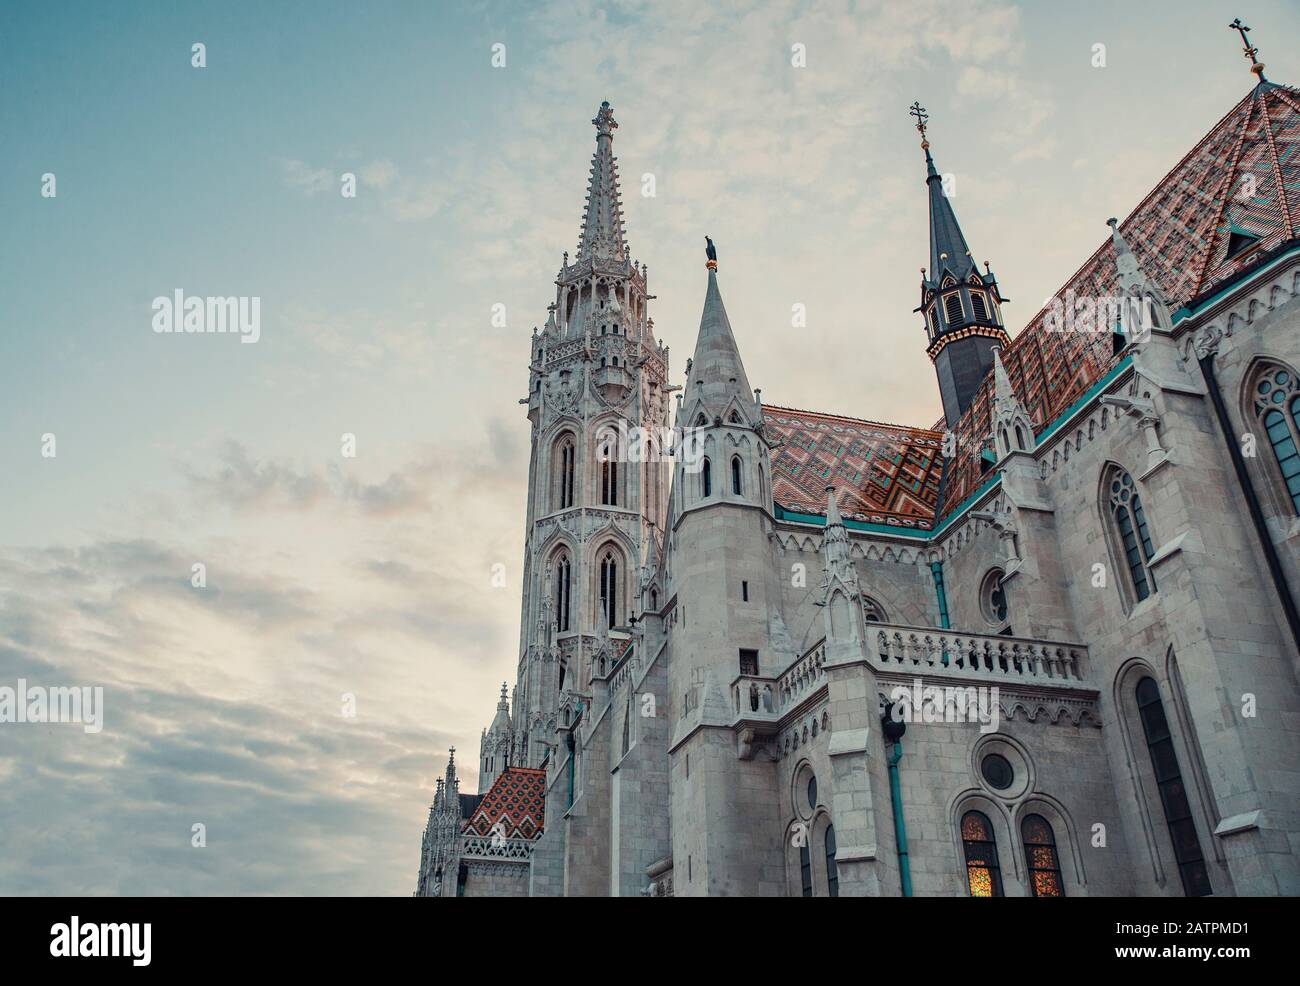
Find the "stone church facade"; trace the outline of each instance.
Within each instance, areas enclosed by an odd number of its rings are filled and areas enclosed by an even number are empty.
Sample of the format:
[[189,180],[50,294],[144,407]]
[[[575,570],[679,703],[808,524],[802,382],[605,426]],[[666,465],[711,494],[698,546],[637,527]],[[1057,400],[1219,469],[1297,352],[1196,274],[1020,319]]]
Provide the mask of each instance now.
[[668,351],[655,337],[646,267],[631,258],[623,226],[611,107],[601,105],[578,252],[564,256],[544,327],[531,338],[527,407],[531,443],[517,678],[480,738],[478,795],[461,794],[453,758],[438,782],[421,852],[416,895],[1086,896],[1300,894],[1300,618],[1300,91],[1268,81],[1257,63],[1258,82],[1120,223],[1046,307],[1012,339],[1003,323],[998,277],[976,264],[932,156],[919,106],[932,244],[918,306],[946,417],[927,428],[767,404],[747,376],[711,242],[698,338],[682,384],[671,382]]

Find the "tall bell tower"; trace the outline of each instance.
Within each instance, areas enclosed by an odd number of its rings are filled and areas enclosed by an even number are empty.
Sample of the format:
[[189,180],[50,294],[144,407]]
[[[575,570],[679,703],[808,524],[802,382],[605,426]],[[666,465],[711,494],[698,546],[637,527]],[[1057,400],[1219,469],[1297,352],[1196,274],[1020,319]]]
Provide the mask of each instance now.
[[618,124],[607,101],[595,115],[596,142],[576,256],[564,253],[544,327],[532,335],[526,404],[531,433],[519,663],[512,722],[512,764],[538,768],[556,743],[556,728],[578,708],[590,705],[592,669],[614,657],[639,606],[639,579],[657,530],[663,531],[669,475],[665,434],[668,427],[668,350],[655,340],[645,265],[631,259],[625,234],[614,140]]

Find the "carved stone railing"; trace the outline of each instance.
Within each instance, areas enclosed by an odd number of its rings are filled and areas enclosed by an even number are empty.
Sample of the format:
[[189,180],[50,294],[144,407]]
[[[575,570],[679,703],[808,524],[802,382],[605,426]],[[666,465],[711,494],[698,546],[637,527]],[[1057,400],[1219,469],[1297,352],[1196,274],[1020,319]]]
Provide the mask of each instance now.
[[994,678],[1046,685],[1074,685],[1085,681],[1087,676],[1087,647],[1080,644],[886,624],[868,624],[867,629],[867,652],[874,666],[891,671],[936,672],[982,678]]
[[[884,671],[1028,684],[1050,687],[1076,687],[1087,684],[1087,647],[1079,644],[891,624],[870,623],[866,625],[865,653],[873,668]],[[827,683],[825,641],[820,640],[778,677],[742,674],[732,681],[732,702],[737,721],[762,729],[765,723],[774,723]]]
[[531,855],[534,843],[528,840],[499,838],[494,836],[467,836],[463,836],[462,857],[511,861],[527,862]]
[[778,678],[777,689],[779,699],[778,706],[782,711],[796,704],[818,687],[825,681],[825,649],[824,640],[818,642]]
[[775,720],[779,715],[780,709],[776,678],[755,675],[741,675],[732,682],[734,710],[738,716],[748,719],[759,718],[771,718]]

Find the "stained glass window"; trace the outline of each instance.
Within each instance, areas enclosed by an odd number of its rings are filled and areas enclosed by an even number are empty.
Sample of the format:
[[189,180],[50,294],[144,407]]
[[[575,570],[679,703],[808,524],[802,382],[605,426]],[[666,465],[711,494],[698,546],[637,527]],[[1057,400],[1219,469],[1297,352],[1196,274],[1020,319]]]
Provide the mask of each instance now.
[[1110,509],[1118,531],[1121,551],[1128,569],[1133,589],[1138,601],[1146,599],[1156,588],[1154,576],[1148,566],[1155,552],[1142,504],[1131,476],[1126,471],[1116,470],[1109,483],[1109,497]]
[[1295,512],[1300,514],[1300,454],[1297,450],[1300,445],[1300,395],[1297,391],[1298,383],[1294,374],[1285,367],[1270,364],[1257,378],[1253,391],[1255,412],[1264,428]]
[[1049,822],[1039,814],[1026,815],[1022,823],[1022,839],[1024,843],[1030,884],[1033,897],[1063,897],[1065,894],[1053,830]]
[[967,871],[968,887],[972,897],[1002,897],[1003,893],[996,844],[991,823],[985,815],[978,811],[969,811],[962,817],[961,830]]
[[1182,780],[1176,753],[1157,684],[1151,677],[1143,677],[1136,686],[1137,705],[1183,886],[1186,896],[1206,896],[1213,892],[1193,821],[1187,792]]

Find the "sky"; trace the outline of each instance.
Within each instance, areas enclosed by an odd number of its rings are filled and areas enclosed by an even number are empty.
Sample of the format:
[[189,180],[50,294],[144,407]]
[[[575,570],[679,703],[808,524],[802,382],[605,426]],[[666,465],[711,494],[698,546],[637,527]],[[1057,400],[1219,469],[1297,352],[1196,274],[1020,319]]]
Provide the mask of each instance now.
[[[922,101],[938,169],[955,177],[953,204],[975,255],[998,274],[1013,335],[1106,237],[1108,216],[1124,216],[1254,82],[1228,21],[1243,16],[1274,82],[1300,83],[1300,8],[1293,3],[944,2],[627,3],[4,3],[0,13],[0,571],[0,683],[103,687],[104,729],[91,735],[75,724],[0,723],[0,894],[410,894],[414,888],[422,829],[448,746],[457,746],[462,791],[476,790],[478,737],[516,663],[529,429],[524,413],[530,330],[543,323],[563,251],[576,249],[599,102],[612,103],[630,251],[648,266],[654,323],[678,375],[692,350],[705,288],[703,236],[717,243],[722,290],[750,380],[770,403],[929,427],[941,410],[915,306],[928,253],[923,159],[907,106]],[[260,337],[153,332],[153,300],[186,295],[260,297]],[[356,175],[356,197],[340,195],[343,174]],[[805,306],[807,326],[792,327],[792,306]]]

